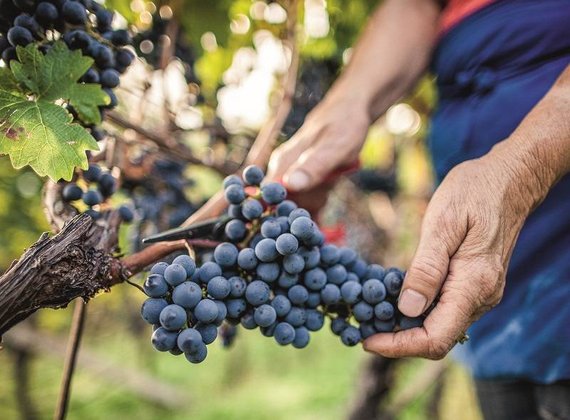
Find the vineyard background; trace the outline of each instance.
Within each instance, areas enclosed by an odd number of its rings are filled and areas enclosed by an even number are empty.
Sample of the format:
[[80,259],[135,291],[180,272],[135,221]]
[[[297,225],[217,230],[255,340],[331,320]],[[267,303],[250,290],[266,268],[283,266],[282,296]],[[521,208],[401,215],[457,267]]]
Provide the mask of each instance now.
[[[137,224],[121,227],[120,246],[125,253],[139,248],[138,238],[179,224],[219,189],[223,175],[237,168],[277,104],[276,90],[292,59],[291,40],[297,46],[300,59],[293,108],[279,137],[283,142],[294,133],[310,108],[317,104],[350,55],[350,48],[376,2],[361,0],[300,1],[294,41],[287,37],[287,3],[244,0],[208,2],[194,0],[162,2],[112,0],[105,5],[116,10],[135,33],[135,46],[144,61],[138,61],[122,78],[119,107],[103,126],[109,131],[106,148],[112,150],[111,163],[120,167],[129,178],[140,181],[154,159],[181,162],[183,177],[193,181],[183,186],[185,205],[170,206],[149,228],[138,211]],[[257,333],[241,329],[234,345],[226,350],[215,344],[206,362],[196,366],[154,351],[148,342],[148,326],[140,319],[139,308],[145,296],[125,283],[97,297],[90,305],[69,410],[70,419],[136,418],[256,419],[273,418],[325,419],[344,418],[358,404],[363,384],[362,372],[370,368],[370,357],[359,348],[345,348],[327,331],[317,333],[308,348],[301,350],[282,348]],[[359,250],[369,261],[406,268],[412,256],[422,215],[434,185],[424,143],[429,113],[435,102],[431,79],[425,78],[411,97],[396,105],[372,126],[361,156],[362,170],[335,185],[319,221],[333,235]],[[2,418],[49,418],[58,393],[66,341],[72,318],[72,309],[42,310],[6,334],[0,356],[0,414]],[[448,359],[441,362],[404,360],[389,368],[390,391],[382,403],[384,418],[413,419],[430,418],[479,419],[472,388],[466,373]],[[49,226],[42,209],[41,192],[43,181],[30,169],[14,170],[5,156],[0,161],[0,271],[5,271]],[[176,139],[176,149],[159,143],[142,141],[143,130]],[[168,34],[150,45],[152,23]],[[191,150],[200,163],[189,162],[179,150]],[[123,191],[112,198],[119,204],[130,200]],[[186,63],[172,58],[172,54],[179,54]],[[132,280],[141,284],[141,275]],[[148,196],[137,198],[144,203]]]

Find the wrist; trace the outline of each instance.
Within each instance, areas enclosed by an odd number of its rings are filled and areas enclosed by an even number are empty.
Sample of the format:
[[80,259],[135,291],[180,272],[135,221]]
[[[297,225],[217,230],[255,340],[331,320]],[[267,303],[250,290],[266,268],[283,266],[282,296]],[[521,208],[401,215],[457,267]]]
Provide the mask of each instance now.
[[358,81],[346,74],[342,74],[334,84],[324,98],[323,102],[337,105],[341,104],[349,110],[351,115],[357,113],[366,118],[369,126],[377,118],[372,115],[372,112],[374,98],[373,93],[365,86],[361,86]]
[[512,198],[513,205],[525,218],[541,203],[560,176],[555,168],[551,165],[551,161],[529,140],[514,135],[501,142],[496,144],[485,157],[493,161],[493,164],[503,168],[499,175],[505,184],[506,190]]

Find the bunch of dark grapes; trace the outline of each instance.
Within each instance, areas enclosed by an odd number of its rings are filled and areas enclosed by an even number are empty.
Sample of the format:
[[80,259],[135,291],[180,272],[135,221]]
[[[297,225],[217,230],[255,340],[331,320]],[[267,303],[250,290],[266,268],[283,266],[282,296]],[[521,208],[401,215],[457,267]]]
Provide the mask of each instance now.
[[223,322],[248,329],[259,328],[263,336],[272,337],[280,344],[303,348],[309,344],[311,332],[321,330],[328,316],[331,320],[331,330],[349,347],[374,334],[415,327],[422,324],[423,317],[409,319],[398,312],[396,305],[405,273],[395,268],[386,269],[376,264],[368,265],[352,250],[325,243],[323,235],[307,211],[286,198],[286,190],[281,184],[272,182],[262,184],[264,174],[258,167],[250,166],[243,171],[243,179],[230,175],[224,181],[225,196],[229,204],[228,213],[231,219],[225,226],[227,241],[215,247],[212,260],[197,268],[195,262],[187,256],[176,257],[171,265],[162,262],[153,266],[143,288],[149,297],[142,306],[142,318],[155,327],[151,342],[157,350],[185,355],[190,362],[199,363],[205,359],[208,345],[214,341]]
[[[80,172],[74,182],[67,183],[62,190],[62,198],[64,201],[72,204],[80,201],[89,208],[85,212],[95,220],[101,219],[103,206],[115,192],[117,187],[116,181],[112,174],[103,170],[99,165],[91,164],[88,170]],[[118,209],[121,220],[128,223],[133,220],[134,216],[133,212],[129,206],[125,205],[121,205]],[[83,189],[80,185],[84,185]]]
[[[2,0],[2,19],[0,23],[0,51],[2,60],[7,64],[12,60],[17,60],[16,47],[36,43],[42,53],[46,54],[56,40],[62,39],[71,50],[81,50],[82,54],[93,58],[95,64],[81,77],[80,82],[100,84],[110,99],[110,103],[101,110],[117,107],[117,98],[113,91],[120,83],[120,74],[124,73],[135,57],[131,51],[124,47],[133,43],[127,29],[112,29],[114,13],[92,0],[40,0]],[[98,141],[105,135],[100,129],[94,127],[91,132]],[[68,110],[74,115],[73,108]]]

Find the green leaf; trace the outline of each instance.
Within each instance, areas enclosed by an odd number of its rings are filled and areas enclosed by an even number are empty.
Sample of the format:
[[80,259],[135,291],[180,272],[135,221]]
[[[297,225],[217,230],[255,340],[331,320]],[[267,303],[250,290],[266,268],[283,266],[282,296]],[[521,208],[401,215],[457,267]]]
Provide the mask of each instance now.
[[37,46],[32,44],[25,47],[17,47],[19,62],[13,60],[11,67],[14,75],[18,82],[27,88],[36,96],[37,100],[54,101],[62,99],[68,102],[77,112],[80,119],[87,124],[97,124],[101,122],[98,107],[108,104],[110,100],[108,96],[98,84],[90,84],[76,83],[79,79],[90,67],[93,63],[92,59],[82,55],[79,50],[72,51],[62,42],[58,40],[45,56],[38,50]]
[[89,166],[85,150],[98,150],[98,145],[89,133],[81,126],[72,122],[72,116],[60,106],[43,100],[32,101],[23,95],[0,91],[0,153],[9,155],[13,166],[17,169],[29,165],[41,176],[47,176],[56,181],[60,179],[71,180],[75,165],[85,169]]
[[5,67],[0,67],[0,91],[11,92],[20,92],[20,88],[18,85],[17,81],[12,73],[9,68]]

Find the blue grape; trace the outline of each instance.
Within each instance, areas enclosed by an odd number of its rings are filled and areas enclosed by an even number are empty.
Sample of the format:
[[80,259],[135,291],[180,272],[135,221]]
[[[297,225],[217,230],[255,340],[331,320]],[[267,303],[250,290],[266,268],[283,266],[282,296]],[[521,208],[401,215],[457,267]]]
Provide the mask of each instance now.
[[358,254],[353,249],[345,247],[341,247],[339,251],[340,251],[340,258],[339,262],[344,266],[349,266],[349,265],[354,263],[358,257]]
[[285,318],[285,321],[295,327],[298,327],[303,325],[306,321],[306,313],[305,309],[298,307],[293,306]]
[[201,266],[199,272],[200,281],[207,284],[212,278],[222,275],[222,271],[221,267],[217,264],[213,262],[206,262]]
[[255,249],[255,247],[263,238],[263,236],[259,233],[255,235],[254,236],[249,243],[249,247]]
[[320,259],[320,253],[319,249],[315,247],[311,248],[299,247],[298,254],[302,256],[305,262],[305,269],[309,270],[315,268],[319,265]]
[[169,265],[168,263],[164,262],[159,262],[155,264],[154,264],[151,269],[150,272],[152,274],[158,274],[163,275],[165,270]]
[[207,285],[207,291],[209,295],[215,299],[224,299],[230,294],[231,288],[229,281],[225,278],[221,276],[216,276],[209,281]]
[[20,46],[25,46],[29,44],[33,41],[33,36],[31,32],[27,29],[23,27],[19,26],[14,26],[8,30],[7,34],[7,38],[9,42],[13,47]]
[[280,235],[282,231],[280,223],[275,219],[270,219],[263,222],[261,226],[260,232],[264,238],[269,238],[276,239]]
[[254,280],[247,286],[245,295],[246,299],[250,304],[254,306],[258,306],[268,302],[270,295],[270,289],[267,283],[258,280]]
[[90,164],[88,169],[85,171],[83,171],[83,177],[86,181],[91,182],[98,182],[102,174],[102,170],[99,166],[94,164]]
[[271,262],[275,260],[279,254],[277,252],[275,240],[270,238],[263,238],[255,247],[255,254],[258,259],[263,262]]
[[245,300],[240,298],[235,299],[230,299],[225,302],[227,310],[228,317],[236,319],[238,318],[246,311],[247,305]]
[[298,283],[298,276],[293,274],[290,274],[284,271],[279,277],[278,281],[278,285],[283,288],[287,289]]
[[305,303],[308,299],[309,293],[305,287],[300,285],[296,285],[291,287],[288,291],[287,295],[290,301],[295,305],[301,305]]
[[253,220],[258,218],[262,216],[263,211],[263,207],[261,203],[257,200],[252,198],[247,198],[242,204],[242,215],[248,220]]
[[290,227],[288,220],[288,218],[283,216],[284,217],[277,217],[275,220],[279,223],[281,228],[281,232],[288,232]]
[[196,329],[192,328],[186,328],[180,332],[177,338],[177,345],[180,350],[186,353],[198,351],[199,347],[203,344],[203,340],[201,335]]
[[295,254],[291,254],[293,255],[288,255],[284,257],[283,262],[283,269],[290,274],[298,274],[302,272],[305,267],[305,262],[302,256]]
[[254,329],[258,326],[254,318],[254,317],[253,313],[249,312],[248,312],[241,317],[241,325],[245,328],[250,330]]
[[353,308],[353,314],[355,319],[360,322],[368,321],[372,319],[374,314],[373,307],[365,302],[362,301],[355,304]]
[[292,255],[298,250],[299,244],[297,238],[293,235],[289,233],[283,233],[277,237],[276,242],[276,248],[279,253],[284,256]]
[[125,205],[121,205],[118,209],[119,214],[122,221],[126,223],[130,223],[134,218],[134,214],[130,207],[129,207]]
[[73,183],[69,183],[63,188],[62,195],[63,200],[68,202],[78,200],[82,198],[83,192],[81,188],[75,184]]
[[230,217],[234,219],[239,219],[243,218],[241,205],[235,205],[231,204],[228,206],[228,210],[227,212]]
[[195,327],[200,334],[204,343],[206,344],[210,344],[216,340],[217,334],[217,326],[211,323],[198,322]]
[[165,299],[157,298],[147,298],[141,308],[141,316],[147,323],[152,324],[157,324],[161,321],[159,320],[160,312],[169,304]]
[[175,347],[178,334],[177,332],[168,331],[168,330],[162,327],[158,327],[153,333],[151,337],[151,342],[154,348],[159,351],[164,352],[171,350]]
[[241,204],[245,200],[246,196],[243,186],[236,184],[232,184],[226,188],[224,194],[227,201],[231,204]]
[[84,193],[82,198],[84,203],[89,206],[93,206],[99,204],[103,201],[103,198],[100,192],[96,190],[89,190]]
[[245,168],[243,172],[243,179],[247,185],[259,186],[262,181],[264,177],[263,171],[258,167],[254,165],[250,165]]
[[374,307],[374,313],[376,318],[382,321],[386,321],[394,317],[394,308],[392,304],[386,301],[384,301],[379,303]]
[[89,209],[85,211],[84,214],[86,214],[93,219],[96,220],[100,219],[102,215],[101,214],[101,213],[92,209]]
[[246,281],[242,278],[238,276],[234,276],[228,279],[230,286],[230,296],[234,298],[240,297],[244,296],[247,285]]
[[164,270],[164,278],[169,285],[174,287],[182,283],[186,280],[187,274],[186,269],[182,265],[176,264],[172,264]]
[[285,345],[289,344],[293,342],[295,338],[295,331],[294,327],[290,324],[286,322],[281,322],[276,325],[274,333],[275,340],[281,345]]
[[302,241],[306,241],[312,238],[315,234],[317,229],[315,223],[308,217],[302,216],[294,219],[290,226],[290,232]]
[[347,277],[347,273],[346,269],[343,265],[339,264],[335,264],[335,265],[328,267],[326,271],[328,281],[333,284],[340,285],[346,281]]
[[362,286],[356,281],[348,281],[341,285],[341,296],[344,301],[349,304],[354,304],[359,300],[362,290]]
[[168,292],[168,285],[165,280],[163,276],[159,274],[151,274],[146,280],[143,286],[145,293],[150,297],[158,298],[165,296]]
[[304,278],[304,282],[306,287],[311,290],[315,291],[319,291],[325,286],[327,282],[327,278],[325,273],[322,269],[318,268],[314,268],[306,272]]
[[403,283],[403,274],[398,271],[389,271],[383,279],[383,282],[389,295],[394,296],[398,296]]
[[305,217],[309,218],[311,217],[309,212],[305,209],[301,208],[296,208],[289,213],[288,217],[288,221],[290,225],[291,225],[293,221],[300,217]]
[[366,263],[361,259],[357,259],[353,264],[348,267],[350,271],[351,271],[356,274],[359,278],[363,278],[366,275],[368,267]]
[[256,272],[260,279],[267,283],[271,283],[275,281],[279,278],[280,272],[279,264],[275,263],[261,263],[256,267]]
[[253,270],[257,266],[258,262],[254,249],[250,248],[243,248],[238,254],[237,263],[239,267],[245,270]]
[[323,327],[324,323],[324,315],[319,311],[312,309],[308,309],[310,310],[306,310],[306,320],[305,325],[308,330],[313,331],[318,331]]
[[280,184],[276,182],[272,182],[264,185],[261,189],[261,194],[264,201],[269,204],[278,204],[282,202],[286,198],[287,194],[286,189]]
[[194,282],[186,281],[175,287],[172,293],[172,300],[174,303],[187,309],[193,309],[198,303],[202,298],[202,291],[200,287]]
[[380,280],[376,279],[369,279],[364,282],[362,286],[362,295],[364,300],[369,304],[374,305],[382,301],[386,296],[386,288]]
[[396,322],[395,323],[395,318],[391,318],[390,320],[384,321],[376,319],[374,321],[374,325],[377,332],[392,332],[395,326]]
[[371,336],[375,334],[377,332],[373,323],[374,322],[367,321],[369,322],[364,322],[360,324],[359,329],[362,339],[366,339]]
[[244,184],[240,177],[236,175],[229,175],[224,179],[223,184],[223,190],[227,189],[230,185],[236,185],[243,186]]
[[195,364],[203,362],[206,359],[207,355],[207,347],[206,345],[202,343],[202,344],[197,351],[190,353],[184,353],[185,356],[188,361]]
[[100,192],[103,196],[107,197],[111,196],[114,192],[116,188],[116,182],[114,177],[109,173],[103,173],[100,177],[98,181],[98,187]]
[[[46,2],[40,2],[37,6],[34,14],[35,20],[41,24],[45,27],[47,27],[52,24],[58,19],[59,15],[57,8],[53,4]],[[17,17],[14,23],[16,24]]]
[[186,312],[180,305],[172,304],[165,307],[161,312],[159,318],[161,326],[166,329],[172,331],[178,330],[184,326],[187,321],[187,317]]
[[62,8],[62,15],[65,20],[66,21],[72,24],[78,24],[76,25],[84,24],[87,20],[87,14],[85,8],[81,3],[73,1],[64,1]]
[[196,306],[193,313],[197,320],[203,323],[211,323],[217,318],[218,314],[218,308],[214,301],[207,299],[202,299]]
[[361,336],[359,329],[353,326],[348,326],[348,327],[344,329],[341,333],[341,341],[347,346],[354,346],[360,342],[362,337]]
[[401,330],[405,330],[413,328],[421,327],[423,324],[423,319],[422,317],[410,318],[412,317],[403,316],[399,321],[399,326]]
[[316,308],[320,305],[321,301],[321,297],[319,292],[310,292],[309,295],[306,305],[309,308]]
[[195,262],[190,256],[186,255],[181,255],[174,258],[173,263],[174,264],[182,265],[181,266],[185,269],[187,277],[191,277],[194,273],[196,269],[196,264]]
[[331,323],[331,328],[332,332],[336,335],[340,335],[350,324],[348,323],[346,319],[339,317],[334,319],[333,319]]
[[358,276],[354,273],[352,272],[348,272],[346,282],[360,282],[360,280]]
[[381,265],[377,264],[372,264],[368,266],[365,276],[365,280],[372,279],[377,279],[381,280],[385,277],[386,271]]
[[260,332],[266,337],[271,337],[274,335],[275,329],[278,323],[276,322],[267,327],[260,327]]
[[110,68],[102,71],[100,75],[100,84],[104,87],[110,88],[114,88],[118,86],[120,82],[120,77],[119,73],[115,70]]
[[275,309],[271,306],[267,304],[263,304],[256,308],[254,312],[254,319],[257,325],[261,327],[268,327],[276,321],[277,315]]
[[227,316],[227,308],[224,302],[220,300],[215,300],[217,301],[214,301],[218,308],[218,315],[213,323],[217,325],[221,325],[224,320]]
[[297,327],[299,328],[295,328],[295,337],[292,343],[293,347],[294,347],[299,349],[304,348],[309,344],[310,338],[310,334],[308,329],[304,327]]
[[292,211],[296,209],[297,207],[296,203],[290,200],[285,200],[278,204],[278,205],[276,209],[276,213],[278,217],[288,217]]
[[290,301],[286,296],[282,295],[278,295],[271,301],[271,305],[275,310],[277,316],[280,317],[285,317],[289,312],[290,311],[292,306]]
[[222,243],[217,246],[214,251],[214,258],[216,263],[223,267],[229,267],[235,265],[238,255],[238,250],[236,246],[230,243]]
[[225,227],[225,233],[228,239],[234,242],[238,242],[244,239],[247,233],[247,229],[245,223],[240,220],[235,219],[228,222]]
[[329,244],[330,245],[325,245],[321,247],[320,252],[320,257],[321,263],[327,266],[331,266],[339,262],[340,258],[340,253],[339,249],[335,245]]
[[325,238],[322,232],[317,228],[314,233],[312,237],[305,241],[303,242],[308,246],[321,246],[324,244]]
[[326,286],[321,290],[321,298],[324,304],[329,305],[335,304],[339,302],[341,298],[341,293],[339,287],[334,284],[328,284],[324,285]]

